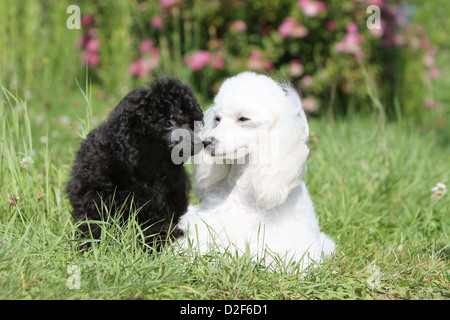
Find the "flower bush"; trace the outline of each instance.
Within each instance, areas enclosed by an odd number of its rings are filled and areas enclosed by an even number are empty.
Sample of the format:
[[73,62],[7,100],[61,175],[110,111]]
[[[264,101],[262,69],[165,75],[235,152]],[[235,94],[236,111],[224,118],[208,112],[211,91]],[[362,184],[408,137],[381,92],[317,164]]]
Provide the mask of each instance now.
[[99,64],[100,60],[99,49],[99,44],[98,31],[95,26],[94,17],[91,15],[85,15],[82,19],[82,23],[84,27],[84,32],[81,41],[82,57],[82,61],[90,67],[95,67]]
[[[437,48],[430,43],[423,28],[413,24],[414,2],[395,0],[331,0],[327,1],[307,0],[206,1],[198,0],[161,0],[156,4],[152,2],[139,2],[130,27],[130,39],[134,48],[133,56],[121,58],[129,60],[129,74],[139,82],[162,73],[178,76],[189,82],[204,99],[211,99],[223,79],[245,70],[254,70],[286,78],[293,83],[303,98],[307,112],[321,114],[328,112],[343,114],[353,110],[370,110],[374,104],[374,99],[379,101],[388,115],[393,115],[400,110],[409,113],[431,104],[427,89],[433,80],[440,76],[435,63]],[[101,49],[98,55],[99,44],[90,16],[84,17],[83,56],[91,68],[101,68]],[[367,20],[373,14],[366,10],[371,5],[377,5],[381,13],[379,28],[368,28]]]

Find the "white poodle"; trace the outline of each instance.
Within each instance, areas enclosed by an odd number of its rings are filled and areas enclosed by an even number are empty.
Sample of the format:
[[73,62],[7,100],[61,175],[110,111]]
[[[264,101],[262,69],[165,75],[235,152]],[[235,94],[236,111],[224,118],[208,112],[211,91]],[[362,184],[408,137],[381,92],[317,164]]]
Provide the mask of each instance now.
[[234,248],[241,252],[249,251],[252,255],[272,261],[274,256],[290,262],[301,262],[303,268],[313,261],[319,262],[334,251],[336,245],[328,236],[321,232],[308,191],[302,179],[306,169],[306,161],[309,151],[306,143],[309,135],[309,129],[299,96],[288,83],[278,83],[266,76],[249,72],[245,72],[224,81],[212,105],[205,113],[203,134],[205,149],[194,157],[194,188],[201,203],[196,207],[191,206],[186,214],[179,220],[179,227],[186,231],[189,242],[204,254],[212,248],[227,249]]

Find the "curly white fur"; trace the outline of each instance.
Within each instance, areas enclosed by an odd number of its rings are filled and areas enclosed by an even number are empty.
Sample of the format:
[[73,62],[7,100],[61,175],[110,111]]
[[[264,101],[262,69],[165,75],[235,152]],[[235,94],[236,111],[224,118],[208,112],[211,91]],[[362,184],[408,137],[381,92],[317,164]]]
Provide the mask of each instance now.
[[302,180],[306,170],[306,161],[309,151],[306,143],[309,135],[307,120],[298,95],[288,83],[278,83],[266,76],[249,72],[245,72],[224,81],[212,105],[205,113],[204,121],[203,138],[211,144],[194,157],[194,188],[201,202],[199,206],[191,206],[186,214],[179,220],[179,227],[187,232],[187,236],[191,243],[204,253],[209,251],[212,243],[220,249],[235,246],[241,253],[247,250],[262,258],[266,249],[284,259],[299,262],[305,267],[313,261],[319,262],[334,251],[336,245],[328,236],[321,232],[308,191]]

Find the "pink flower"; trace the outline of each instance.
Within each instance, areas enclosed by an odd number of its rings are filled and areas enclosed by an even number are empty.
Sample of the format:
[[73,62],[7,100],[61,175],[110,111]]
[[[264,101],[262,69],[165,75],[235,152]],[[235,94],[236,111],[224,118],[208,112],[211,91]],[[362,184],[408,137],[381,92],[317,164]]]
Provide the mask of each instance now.
[[94,38],[98,37],[98,29],[96,28],[92,28],[88,30],[87,35],[90,38]]
[[260,51],[252,51],[250,54],[250,59],[255,60],[263,59],[262,58],[262,56]]
[[269,60],[265,60],[264,63],[264,69],[266,70],[270,70],[274,68],[274,64],[273,62]]
[[400,46],[402,46],[406,44],[407,43],[405,38],[402,34],[398,33],[396,35],[395,33],[393,40],[395,44],[395,45]]
[[159,59],[160,55],[160,52],[158,48],[151,48],[150,51],[151,56],[152,56]]
[[160,0],[160,4],[162,8],[168,8],[175,5],[177,2],[177,0]]
[[347,33],[352,34],[357,34],[359,30],[359,29],[356,23],[352,22],[351,22],[347,24],[346,29]]
[[440,77],[440,73],[438,69],[436,67],[432,67],[429,71],[429,75],[431,79],[438,79]]
[[318,105],[316,99],[313,97],[306,97],[302,99],[302,108],[306,111],[312,113],[317,113],[318,109]]
[[256,70],[269,70],[273,68],[274,66],[273,62],[267,59],[264,59],[260,51],[252,51],[250,54],[249,59],[247,62],[247,66],[249,69]]
[[140,78],[142,78],[150,74],[152,70],[156,68],[159,64],[159,54],[158,56],[154,55],[156,56],[150,56],[143,58],[141,58],[137,60],[130,65],[129,70],[130,74],[134,75]]
[[294,30],[292,31],[291,36],[295,38],[301,38],[305,37],[308,33],[308,29],[303,25],[299,23],[294,27]]
[[425,102],[426,107],[432,109],[439,109],[442,105],[439,101],[433,98],[427,98]]
[[89,37],[87,35],[83,35],[80,42],[80,46],[81,48],[85,48],[86,45],[89,40]]
[[84,15],[81,20],[82,24],[86,26],[91,25],[89,24],[93,23],[94,19],[92,15],[87,15],[89,14],[85,15]]
[[334,47],[337,52],[344,52],[352,54],[359,60],[360,60],[365,56],[360,45],[365,41],[364,37],[358,33],[358,28],[355,23],[351,22],[346,26],[347,33],[342,41],[336,43]]
[[376,5],[380,7],[380,8],[384,6],[384,0],[366,0],[366,4],[367,3],[371,5],[374,4],[372,5]]
[[284,38],[291,36],[295,38],[301,38],[305,37],[308,33],[308,31],[306,27],[300,23],[294,18],[292,17],[287,17],[280,26],[278,30],[279,35]]
[[297,3],[301,8],[306,16],[309,17],[313,17],[317,16],[320,12],[325,10],[326,6],[324,2],[319,1],[307,0],[301,0]]
[[149,70],[145,68],[145,65],[143,60],[142,59],[138,59],[130,65],[129,70],[130,74],[134,75],[140,78],[144,77],[145,76],[149,73]]
[[386,21],[382,19],[381,18],[380,28],[378,29],[375,28],[369,29],[369,32],[376,38],[381,38],[385,33],[386,25]]
[[292,32],[294,29],[296,22],[295,18],[291,17],[287,17],[280,26],[278,30],[278,32],[280,35],[280,36],[284,38],[290,36]]
[[93,26],[94,20],[93,15],[84,15],[82,18],[83,25],[87,26],[87,30],[83,34],[81,40],[82,56],[81,54],[82,61],[86,63],[90,67],[94,67],[98,65],[100,61],[100,57],[98,53],[100,45],[100,42],[98,36],[98,30]]
[[430,46],[430,42],[427,38],[423,38],[422,40],[421,38],[421,47],[424,49],[428,49]]
[[288,73],[293,77],[298,77],[302,75],[304,71],[304,68],[300,61],[295,59],[289,63]]
[[85,46],[86,51],[93,52],[98,52],[99,48],[99,39],[97,38],[93,38],[88,40]]
[[160,29],[162,28],[164,24],[163,23],[163,19],[159,16],[154,16],[151,20],[150,24],[153,28]]
[[151,39],[144,39],[141,43],[140,47],[140,51],[142,55],[142,57],[130,64],[129,70],[130,74],[142,78],[148,75],[154,69],[159,66],[160,60],[160,53],[158,48],[154,48]]
[[132,62],[129,68],[129,72],[133,75],[138,75],[140,71],[141,67],[141,61],[139,58],[139,60]]
[[95,52],[93,52],[85,51],[83,54],[83,59],[87,64],[90,67],[94,67],[98,65],[100,60],[100,56]]
[[205,50],[201,50],[196,52],[189,58],[187,62],[189,67],[194,71],[200,70],[201,69],[207,66],[210,61],[211,57],[211,53]]
[[213,54],[212,54],[210,63],[211,65],[214,69],[222,69],[225,65],[225,60],[223,56],[219,53],[217,52]]
[[364,39],[362,35],[356,34],[347,34],[343,40],[335,44],[335,50],[338,52],[344,52],[352,54],[359,60],[361,60],[362,59],[364,55],[362,50],[360,46],[360,44],[364,42]]
[[326,27],[328,31],[332,31],[336,30],[336,22],[333,20],[331,20],[327,22]]
[[139,49],[141,53],[149,52],[152,48],[153,46],[153,42],[149,39],[144,39],[140,44],[140,49]]
[[310,87],[313,83],[314,81],[312,77],[313,76],[307,75],[303,77],[302,81],[302,85],[307,88],[308,87]]
[[238,21],[231,22],[229,26],[229,29],[233,31],[241,32],[242,33],[246,32],[247,28],[247,24],[244,21],[240,20],[236,20]]
[[437,51],[437,49],[436,48],[432,48],[426,52],[423,58],[423,63],[429,68],[433,67],[435,64],[435,58]]

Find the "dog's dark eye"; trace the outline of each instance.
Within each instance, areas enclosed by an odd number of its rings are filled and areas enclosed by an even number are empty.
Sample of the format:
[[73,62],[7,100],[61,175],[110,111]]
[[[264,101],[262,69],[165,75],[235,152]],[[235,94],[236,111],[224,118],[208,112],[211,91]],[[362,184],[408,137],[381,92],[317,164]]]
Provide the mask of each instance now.
[[250,119],[246,117],[240,117],[238,120],[242,122],[249,121]]
[[221,121],[221,117],[219,116],[215,116],[214,120],[217,122],[220,122]]
[[169,120],[170,121],[168,121],[163,125],[167,128],[169,128],[173,127],[173,122]]

